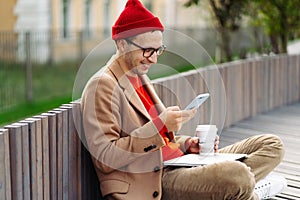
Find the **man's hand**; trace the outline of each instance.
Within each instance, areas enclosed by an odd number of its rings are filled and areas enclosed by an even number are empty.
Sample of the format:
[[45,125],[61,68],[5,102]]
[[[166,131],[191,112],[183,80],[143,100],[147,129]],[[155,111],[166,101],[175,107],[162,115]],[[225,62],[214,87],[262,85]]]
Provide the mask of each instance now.
[[218,148],[219,142],[219,137],[220,136],[216,135],[214,146],[214,152],[217,153],[218,151],[218,150],[219,146]]
[[188,153],[198,154],[200,150],[199,139],[198,137],[191,137],[193,138],[188,138],[185,143],[186,151]]
[[[201,146],[199,144],[199,138],[197,137],[191,137],[193,138],[188,138],[185,143],[186,148],[186,152],[189,153],[198,154],[200,151],[201,150]],[[214,152],[217,153],[218,151],[219,140],[219,136],[217,134],[216,136],[214,146]]]
[[185,123],[195,116],[197,109],[187,110],[179,110],[181,109],[177,106],[172,106],[174,107],[168,107],[165,111],[161,113],[160,117],[163,122],[168,130],[169,131],[179,131],[184,123]]

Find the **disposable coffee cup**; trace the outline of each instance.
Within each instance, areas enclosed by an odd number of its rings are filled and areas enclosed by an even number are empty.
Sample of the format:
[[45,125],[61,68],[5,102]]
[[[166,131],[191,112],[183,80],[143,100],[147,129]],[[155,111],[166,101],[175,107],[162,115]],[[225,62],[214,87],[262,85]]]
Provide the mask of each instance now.
[[197,125],[195,133],[195,136],[199,138],[200,152],[198,152],[202,155],[214,154],[214,146],[215,140],[217,133],[217,129],[216,125]]

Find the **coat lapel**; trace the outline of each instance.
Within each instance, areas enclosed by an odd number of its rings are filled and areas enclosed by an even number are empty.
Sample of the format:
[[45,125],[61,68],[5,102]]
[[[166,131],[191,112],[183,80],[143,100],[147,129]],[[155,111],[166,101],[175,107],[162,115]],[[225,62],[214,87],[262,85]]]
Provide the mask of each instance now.
[[[110,70],[116,78],[119,83],[120,87],[123,88],[125,96],[126,96],[128,100],[132,105],[134,107],[149,120],[151,120],[151,116],[148,113],[139,97],[134,88],[127,77],[125,73],[120,66],[117,61],[114,61],[110,66],[109,68]],[[144,85],[146,89],[149,93],[150,97],[152,97],[154,103],[159,113],[166,109],[164,105],[158,96],[153,87],[147,75],[143,75],[142,77],[141,75],[141,80]],[[171,141],[174,139],[174,133],[172,132],[168,132],[170,133],[166,133],[168,137]]]
[[128,100],[132,105],[134,107],[147,118],[150,120],[151,120],[151,118],[144,106],[142,102],[139,97],[134,88],[127,77],[125,73],[117,62],[114,62],[109,68],[114,75],[117,79],[120,86],[124,91],[124,93]]
[[160,113],[164,110],[166,109],[164,105],[158,96],[154,89],[154,88],[151,83],[149,78],[147,77],[149,76],[144,75],[142,76],[141,77],[142,83],[143,83],[145,87],[152,99],[158,111],[158,113]]

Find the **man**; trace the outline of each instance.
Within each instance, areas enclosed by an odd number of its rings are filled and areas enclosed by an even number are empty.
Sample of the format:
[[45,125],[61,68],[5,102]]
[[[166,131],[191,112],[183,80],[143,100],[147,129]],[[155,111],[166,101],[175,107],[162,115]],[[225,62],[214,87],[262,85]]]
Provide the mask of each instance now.
[[[102,195],[109,199],[127,199],[131,200],[164,199],[170,200],[179,199],[252,199],[262,198],[278,193],[285,186],[275,179],[276,183],[263,179],[271,185],[260,189],[253,189],[260,184],[256,183],[269,174],[280,162],[284,154],[283,144],[279,138],[273,135],[261,135],[250,138],[219,150],[220,152],[243,153],[249,154],[248,158],[242,162],[227,162],[192,168],[163,168],[162,161],[178,157],[186,153],[199,153],[198,140],[187,136],[174,136],[174,132],[180,130],[181,126],[195,115],[196,110],[183,111],[177,106],[165,108],[160,100],[146,75],[151,65],[157,62],[157,57],[165,51],[162,34],[164,28],[160,21],[137,0],[129,0],[124,9],[112,28],[112,37],[116,44],[117,52],[102,70],[91,78],[83,92],[81,104],[83,116],[83,123],[88,147],[92,156],[95,168],[100,184]],[[215,151],[218,151],[218,138],[216,138]],[[271,192],[263,193],[270,190]]]

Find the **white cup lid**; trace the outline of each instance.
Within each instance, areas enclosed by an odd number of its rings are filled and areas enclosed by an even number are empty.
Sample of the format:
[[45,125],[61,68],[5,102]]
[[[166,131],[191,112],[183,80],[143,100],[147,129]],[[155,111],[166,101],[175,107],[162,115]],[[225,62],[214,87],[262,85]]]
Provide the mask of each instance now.
[[209,131],[209,130],[213,131],[217,131],[218,130],[216,126],[217,125],[197,125],[196,131]]

